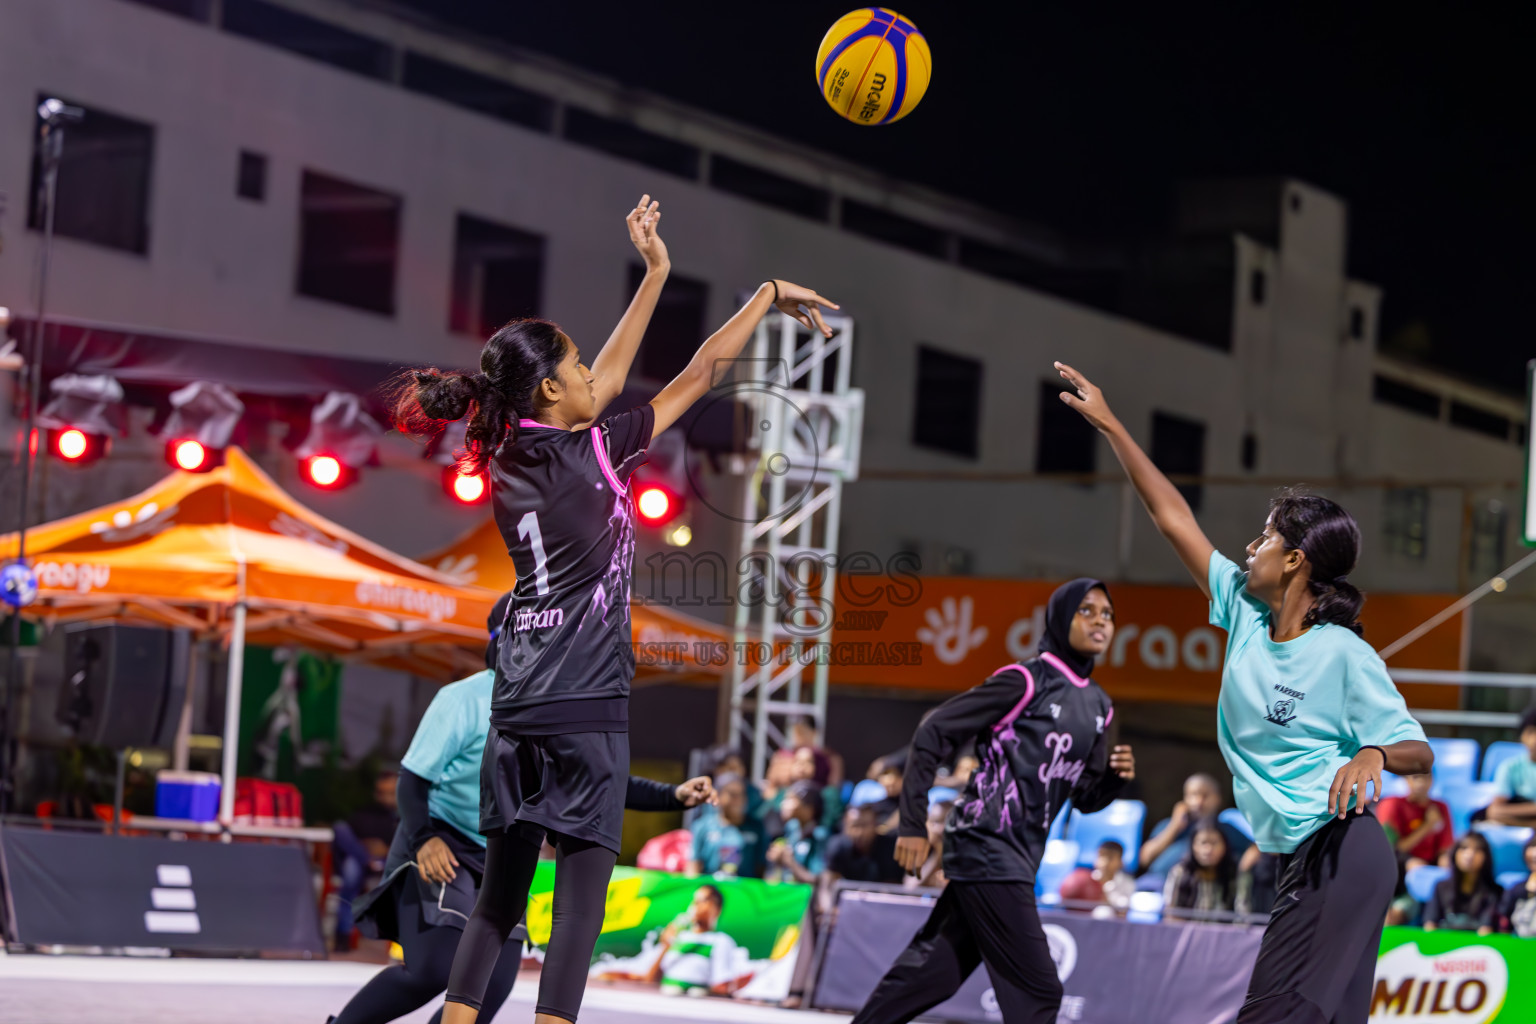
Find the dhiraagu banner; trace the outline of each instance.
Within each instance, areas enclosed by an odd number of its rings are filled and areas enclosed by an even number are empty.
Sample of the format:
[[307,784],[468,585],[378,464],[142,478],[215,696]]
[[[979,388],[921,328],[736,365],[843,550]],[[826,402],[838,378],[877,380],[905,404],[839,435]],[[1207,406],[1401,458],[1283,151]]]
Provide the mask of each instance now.
[[1536,1022],[1536,941],[1501,935],[1479,936],[1474,933],[1447,931],[1424,932],[1416,928],[1388,928],[1384,930],[1369,1020],[1375,1024],[1508,1024]]
[[[595,948],[591,977],[596,981],[644,982],[675,991],[700,990],[709,994],[773,1002],[786,998],[800,945],[800,932],[813,890],[810,885],[769,883],[754,879],[692,877],[616,866],[609,884],[603,927]],[[555,862],[540,861],[530,892],[526,921],[529,935],[540,959],[550,937]]]

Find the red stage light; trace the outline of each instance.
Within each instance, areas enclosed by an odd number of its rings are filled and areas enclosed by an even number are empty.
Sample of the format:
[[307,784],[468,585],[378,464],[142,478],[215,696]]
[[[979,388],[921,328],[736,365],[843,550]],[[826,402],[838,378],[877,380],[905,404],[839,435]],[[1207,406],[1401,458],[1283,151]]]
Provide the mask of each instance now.
[[83,466],[93,463],[107,453],[108,437],[75,427],[66,427],[61,429],[47,430],[46,439],[47,452],[53,457],[67,464]]
[[458,500],[466,504],[474,504],[482,500],[487,494],[488,489],[484,475],[463,475],[455,472],[452,487],[453,496]]
[[655,485],[649,485],[640,490],[636,500],[639,514],[647,524],[655,526],[662,525],[677,514],[677,503],[673,496],[665,489]]
[[302,471],[311,484],[324,489],[334,489],[342,483],[345,476],[345,468],[335,457],[327,455],[318,455],[305,460]]
[[209,452],[202,444],[195,440],[188,439],[172,442],[172,456],[174,464],[184,471],[197,472],[205,468],[210,461]]

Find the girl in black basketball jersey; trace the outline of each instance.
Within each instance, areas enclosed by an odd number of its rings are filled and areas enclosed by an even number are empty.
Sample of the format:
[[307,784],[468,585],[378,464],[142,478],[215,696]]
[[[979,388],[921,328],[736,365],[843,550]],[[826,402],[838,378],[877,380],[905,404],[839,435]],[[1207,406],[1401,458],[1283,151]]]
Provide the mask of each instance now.
[[617,856],[628,772],[627,704],[634,667],[629,604],[635,532],[627,482],[652,440],[709,390],[718,363],[737,357],[759,320],[775,307],[830,337],[819,308],[837,306],[810,290],[781,280],[764,282],[745,306],[701,346],[687,367],[650,402],[598,422],[603,409],[620,393],[671,264],[657,231],[658,205],[645,195],[627,218],[630,238],[646,262],[646,274],[628,309],[588,369],[575,343],[550,321],[516,320],[494,333],[482,351],[479,374],[418,372],[398,405],[397,420],[404,431],[425,436],[468,414],[463,468],[489,472],[494,516],[518,572],[512,600],[500,637],[488,738],[482,763],[481,830],[488,837],[485,878],[451,971],[443,1024],[474,1022],[497,954],[523,913],[542,842],[547,837],[558,853],[551,933],[534,1020],[545,1024],[576,1019],[604,909],[608,879]]
[[974,740],[980,763],[946,821],[942,867],[949,881],[926,923],[900,955],[853,1020],[853,1024],[903,1024],[954,995],[979,964],[986,964],[1004,1024],[1055,1024],[1064,992],[1035,905],[1035,876],[1051,823],[1069,796],[1077,809],[1088,812],[1106,807],[1135,772],[1131,747],[1109,745],[1113,707],[1107,695],[1089,678],[1096,656],[1107,650],[1114,633],[1114,610],[1104,583],[1079,578],[1056,589],[1049,601],[1038,657],[1001,667],[980,685],[945,702],[925,716],[912,741],[903,781],[897,859],[909,874],[918,871],[929,856],[925,799],[938,767],[968,740]]

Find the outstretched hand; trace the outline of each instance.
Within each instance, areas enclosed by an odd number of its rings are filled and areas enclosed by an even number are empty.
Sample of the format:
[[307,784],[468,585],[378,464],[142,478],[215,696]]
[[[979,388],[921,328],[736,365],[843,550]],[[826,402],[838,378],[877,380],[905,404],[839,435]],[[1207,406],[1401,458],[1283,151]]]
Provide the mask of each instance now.
[[709,776],[700,776],[689,780],[677,786],[675,790],[676,799],[683,804],[685,808],[691,809],[703,803],[718,805],[718,795]]
[[1061,400],[1084,416],[1092,426],[1101,431],[1107,431],[1117,422],[1101,391],[1079,372],[1058,360],[1054,365],[1061,377],[1068,381],[1076,391],[1061,391]]
[[839,305],[809,289],[777,278],[774,283],[777,289],[778,298],[775,304],[780,311],[790,316],[808,328],[820,331],[826,338],[831,338],[834,332],[826,326],[820,314],[820,306],[826,306],[832,309],[840,309]]
[[653,201],[649,194],[644,194],[634,209],[625,217],[631,241],[644,259],[648,272],[669,269],[670,261],[666,245],[656,232],[660,217],[659,201]]

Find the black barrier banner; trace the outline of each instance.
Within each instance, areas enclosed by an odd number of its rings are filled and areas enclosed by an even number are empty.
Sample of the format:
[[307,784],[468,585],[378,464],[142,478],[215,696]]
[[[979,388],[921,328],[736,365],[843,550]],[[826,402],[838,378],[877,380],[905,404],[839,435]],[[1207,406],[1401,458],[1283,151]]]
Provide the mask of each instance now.
[[8,827],[0,829],[0,865],[11,941],[31,945],[150,947],[217,952],[283,951],[320,956],[325,955],[308,862],[300,848],[280,845],[169,840]]
[[[1220,1024],[1234,1020],[1243,1000],[1262,936],[1262,929],[1200,924],[1138,924],[1049,911],[1040,914],[1066,995],[1057,1020],[1101,1024]],[[925,922],[936,898],[931,895],[841,890],[836,924],[829,938],[813,1002],[816,1009],[853,1011],[862,1005],[891,964]],[[929,1016],[985,1024],[1002,1020],[985,967],[979,968],[952,998],[929,1011]]]

